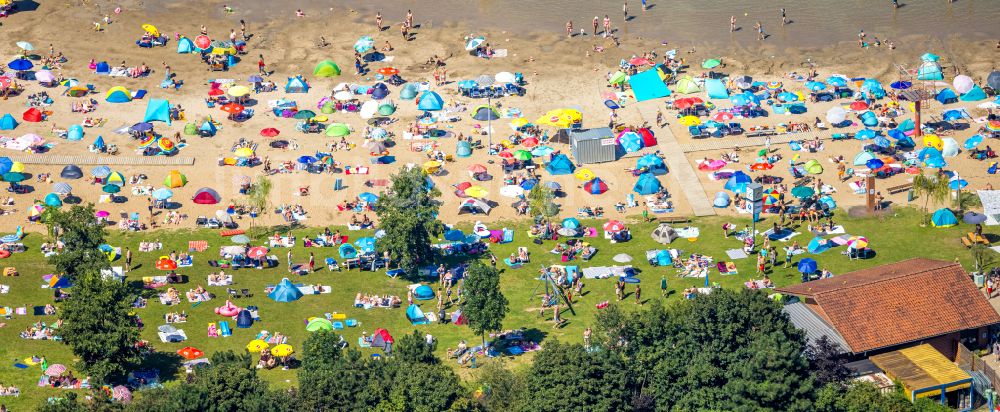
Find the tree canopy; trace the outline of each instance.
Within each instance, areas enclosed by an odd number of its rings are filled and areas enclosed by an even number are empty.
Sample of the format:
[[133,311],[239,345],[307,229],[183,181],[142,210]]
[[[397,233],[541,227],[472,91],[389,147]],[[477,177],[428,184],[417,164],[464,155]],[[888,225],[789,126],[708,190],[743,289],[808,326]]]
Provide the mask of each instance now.
[[116,382],[124,378],[131,369],[141,361],[140,353],[136,345],[139,339],[139,331],[134,317],[130,314],[131,304],[136,298],[123,282],[96,274],[79,275],[71,295],[60,307],[60,315],[64,323],[60,330],[63,341],[71,347],[73,352],[80,360],[82,369],[98,382]]
[[61,252],[49,257],[49,262],[55,267],[58,272],[73,278],[86,273],[98,273],[103,269],[107,269],[110,265],[108,258],[99,248],[105,241],[104,228],[96,221],[93,204],[85,206],[75,205],[66,210],[53,209],[49,212],[47,221],[50,233],[56,233],[65,245]]
[[601,411],[617,411],[626,410],[628,394],[628,378],[623,359],[615,352],[589,351],[580,344],[566,344],[555,341],[547,344],[545,350],[538,352],[527,375],[527,390],[532,398],[527,410],[542,412],[556,412],[576,410]]
[[428,189],[426,175],[420,168],[404,168],[392,176],[389,190],[378,199],[375,206],[375,212],[382,224],[380,225],[385,234],[376,244],[379,253],[388,251],[393,260],[405,271],[407,276],[416,276],[415,270],[421,265],[433,264],[437,257],[436,250],[431,247],[430,236],[441,233],[443,225],[437,218],[440,203],[434,199],[440,196],[440,191],[434,188]]
[[467,320],[469,326],[472,331],[484,337],[485,344],[485,332],[499,330],[509,309],[507,300],[500,290],[500,274],[498,270],[485,264],[478,260],[474,260],[467,269],[463,285],[463,292],[462,311]]

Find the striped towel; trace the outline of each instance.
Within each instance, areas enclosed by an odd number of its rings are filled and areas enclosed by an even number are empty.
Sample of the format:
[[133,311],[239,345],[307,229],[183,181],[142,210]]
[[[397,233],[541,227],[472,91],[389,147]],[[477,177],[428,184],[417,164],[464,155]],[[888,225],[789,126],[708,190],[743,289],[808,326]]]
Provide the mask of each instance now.
[[203,240],[197,241],[189,241],[188,252],[202,252],[208,249],[208,242]]

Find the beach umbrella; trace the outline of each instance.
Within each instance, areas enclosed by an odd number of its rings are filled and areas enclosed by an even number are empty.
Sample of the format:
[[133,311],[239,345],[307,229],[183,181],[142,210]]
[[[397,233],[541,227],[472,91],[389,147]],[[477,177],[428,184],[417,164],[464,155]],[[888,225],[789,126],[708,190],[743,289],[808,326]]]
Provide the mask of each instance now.
[[336,137],[340,137],[350,135],[351,131],[348,125],[341,123],[331,123],[325,130],[324,134],[327,136]]
[[826,83],[831,86],[838,87],[846,87],[849,81],[848,77],[841,75],[831,75],[826,79]]
[[53,193],[61,195],[66,195],[71,194],[72,190],[71,186],[67,183],[63,182],[58,182],[53,185],[52,189]]
[[246,347],[247,351],[251,353],[258,353],[269,348],[271,346],[263,340],[256,339],[249,342]]
[[313,118],[317,115],[316,114],[315,112],[311,110],[298,110],[293,116],[294,119],[305,120]]
[[524,161],[531,160],[533,156],[532,156],[531,152],[530,152],[526,150],[517,150],[513,152],[513,158],[519,160]]
[[239,158],[247,158],[252,157],[254,154],[254,150],[248,147],[238,148],[234,153],[234,155]]
[[865,128],[859,131],[854,136],[856,140],[866,140],[871,139],[875,137],[877,133],[873,130]]
[[995,132],[1000,132],[1000,120],[991,120],[993,121],[989,121],[985,127],[988,131]]
[[0,157],[0,174],[4,174],[5,173],[10,172],[14,162],[9,158],[7,157]]
[[889,148],[891,145],[891,143],[886,137],[882,136],[876,136],[873,142],[876,145],[882,148]]
[[33,67],[33,63],[29,60],[21,58],[18,58],[8,63],[8,67],[13,70],[18,71],[22,71],[29,70]]
[[912,87],[912,83],[908,81],[904,81],[900,80],[899,81],[891,82],[890,87],[897,90],[903,90],[908,89]]
[[228,103],[221,106],[220,109],[230,114],[236,114],[240,113],[244,111],[244,106],[237,103]]
[[502,72],[498,72],[494,77],[495,81],[499,83],[515,83],[517,80],[516,75],[513,73],[504,71]]
[[770,81],[766,83],[765,87],[769,90],[777,90],[783,87],[783,83],[779,81]]
[[487,39],[483,36],[477,36],[473,37],[466,37],[465,50],[470,51],[474,50],[480,46]]
[[711,69],[717,67],[721,64],[721,60],[717,59],[706,59],[702,64],[702,68],[707,69]]
[[333,99],[341,101],[345,101],[354,99],[355,98],[354,94],[350,91],[346,90],[342,90],[333,94]]
[[964,188],[968,186],[968,181],[964,179],[953,179],[949,181],[949,188],[953,190],[958,190]]
[[486,197],[489,193],[486,189],[481,186],[476,185],[468,188],[464,190],[464,194],[470,197],[477,198],[482,198]]
[[266,247],[262,246],[258,246],[249,249],[246,254],[248,258],[255,259],[259,259],[265,256],[270,250]]
[[117,185],[113,184],[107,184],[102,187],[102,191],[106,193],[111,194],[119,193],[121,189],[121,187]]
[[95,217],[100,218],[106,218],[110,216],[110,212],[102,210],[95,212]]
[[282,357],[291,355],[294,351],[293,346],[286,344],[280,344],[271,349],[271,354],[275,356]]
[[371,130],[368,137],[372,139],[382,140],[388,137],[388,132],[385,128],[377,127]]
[[379,198],[380,197],[370,192],[364,192],[358,195],[358,199],[364,202],[369,203],[376,203]]
[[571,218],[566,218],[562,220],[561,225],[563,228],[572,229],[577,229],[581,227],[581,224],[579,220],[573,217],[569,217]]
[[354,45],[354,50],[359,53],[364,53],[369,51],[373,49],[375,44],[374,39],[370,36],[363,36],[357,40]]
[[975,148],[982,143],[984,139],[982,135],[977,134],[969,138],[964,141],[963,146],[966,150],[971,150]]
[[816,192],[811,187],[803,186],[799,186],[791,189],[791,195],[797,198],[804,199],[812,196]]
[[579,168],[574,172],[574,176],[579,180],[584,181],[589,181],[597,177],[596,176],[595,173],[590,170],[586,168]]
[[43,83],[49,83],[55,81],[56,77],[50,71],[46,70],[40,70],[35,73],[35,78],[38,82]]
[[377,70],[377,73],[381,74],[385,76],[390,76],[395,75],[399,73],[399,70],[393,67],[382,67]]
[[616,262],[623,263],[627,263],[632,261],[632,257],[630,255],[622,253],[623,254],[618,254],[613,257],[613,260]]
[[751,170],[758,171],[769,170],[773,168],[773,164],[765,162],[761,162],[759,163],[755,163],[749,166]]
[[712,118],[713,120],[721,122],[725,122],[733,119],[734,117],[732,113],[728,112],[720,111],[715,114]]
[[817,262],[813,259],[809,258],[805,258],[798,262],[797,268],[799,272],[805,274],[810,274],[816,272],[817,268]]
[[456,83],[457,86],[462,89],[471,89],[477,87],[478,85],[474,80],[468,79],[464,79],[466,80],[461,80]]
[[865,165],[870,169],[874,170],[880,168],[884,166],[884,162],[881,159],[875,158],[868,160]]
[[205,50],[209,49],[212,45],[212,41],[208,36],[204,35],[200,35],[195,37],[194,42],[195,46],[201,49]]
[[487,87],[493,85],[495,82],[495,77],[485,74],[478,76],[474,81],[479,85],[483,87]]
[[793,102],[799,100],[798,95],[794,93],[788,92],[784,92],[780,93],[776,96],[779,101],[786,102]]
[[2,90],[6,89],[10,87],[13,81],[10,77],[6,76],[0,76],[0,90]]
[[533,148],[539,145],[539,141],[538,138],[530,137],[525,139],[520,142],[520,145],[527,148]]
[[826,84],[820,82],[814,81],[809,81],[805,83],[805,86],[808,90],[813,91],[820,91],[826,89]]
[[619,232],[625,229],[625,225],[621,222],[616,220],[610,220],[603,225],[603,230],[607,232],[612,232],[614,233]]
[[606,193],[609,189],[608,185],[601,179],[596,177],[588,181],[583,185],[585,192],[596,195]]
[[151,197],[157,200],[165,200],[173,197],[173,193],[170,189],[164,188],[160,188],[152,191]]
[[853,249],[863,249],[865,248],[870,244],[867,238],[863,236],[853,236],[848,239],[847,246]]
[[21,162],[15,161],[10,164],[9,171],[14,172],[22,173],[25,172],[26,166]]
[[269,128],[265,128],[260,131],[260,135],[266,137],[274,137],[279,135],[280,131],[275,128],[271,127]]
[[474,174],[485,173],[487,170],[486,166],[481,164],[474,164],[468,167],[468,171],[472,174]]
[[963,215],[963,221],[968,224],[981,224],[987,221],[988,217],[985,215],[974,211],[970,211]]
[[132,398],[132,393],[126,386],[118,385],[112,388],[112,399],[119,402],[126,403],[131,402]]
[[58,377],[66,373],[67,369],[65,365],[61,364],[52,364],[45,369],[44,374],[51,377]]
[[150,24],[142,24],[141,27],[144,31],[155,37],[159,37],[160,33],[156,27]]
[[696,126],[702,123],[699,117],[693,116],[685,116],[678,119],[678,123],[684,126]]
[[111,174],[111,169],[107,166],[98,166],[91,170],[91,175],[99,178],[103,178]]
[[228,88],[228,92],[232,97],[240,97],[244,96],[249,95],[251,91],[248,87],[242,85],[239,85]]
[[555,149],[549,146],[538,146],[532,149],[531,154],[536,157],[540,157],[547,156],[552,153],[553,153]]
[[25,51],[33,51],[34,49],[33,45],[30,43],[26,41],[18,41],[16,44],[19,48]]
[[261,76],[257,75],[252,75],[247,78],[247,80],[248,82],[253,83],[258,83],[263,82],[263,78]]
[[724,189],[736,192],[742,192],[746,186],[752,182],[752,180],[749,175],[741,171],[737,171],[728,179],[724,185]]
[[499,193],[502,196],[511,198],[515,198],[519,197],[523,195],[525,191],[522,187],[515,185],[508,185],[500,188]]
[[13,183],[17,183],[21,182],[25,180],[25,176],[21,173],[17,172],[8,172],[3,174],[3,180],[7,182]]
[[193,347],[189,346],[181,349],[176,352],[185,359],[192,360],[203,356],[205,352]]
[[220,96],[224,94],[226,93],[222,89],[216,88],[212,88],[208,93],[209,97]]
[[847,113],[846,110],[838,106],[834,106],[829,109],[826,114],[826,120],[832,124],[839,124],[843,122],[846,118]]
[[850,103],[849,107],[851,110],[858,111],[866,110],[868,108],[868,104],[866,102],[862,101],[855,101],[851,103]]
[[358,249],[365,253],[370,253],[374,252],[375,239],[370,237],[365,237],[357,240],[354,244]]
[[304,155],[297,158],[297,162],[299,163],[306,164],[311,164],[316,162],[317,160],[314,156]]

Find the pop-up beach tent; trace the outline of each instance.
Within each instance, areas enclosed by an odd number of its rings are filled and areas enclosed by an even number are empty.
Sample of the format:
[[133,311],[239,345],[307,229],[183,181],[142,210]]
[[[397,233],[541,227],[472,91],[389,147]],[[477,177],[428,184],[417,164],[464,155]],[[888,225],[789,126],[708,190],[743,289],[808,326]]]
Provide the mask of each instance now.
[[372,337],[372,347],[379,348],[386,352],[390,352],[392,344],[394,344],[394,340],[387,330],[379,328],[375,330]]
[[555,155],[552,159],[545,167],[546,171],[553,175],[564,175],[573,173],[574,166],[567,156],[563,155]]
[[671,93],[655,68],[646,71],[636,74],[628,78],[629,84],[637,101],[641,102],[647,100],[669,96]]
[[158,121],[167,123],[169,125],[171,124],[171,120],[169,111],[170,107],[169,102],[165,99],[154,99],[149,100],[144,117],[143,122],[147,122]]
[[268,297],[278,302],[289,302],[297,300],[303,296],[302,292],[293,284],[287,278],[283,278],[281,282],[276,286],[272,292],[268,294]]

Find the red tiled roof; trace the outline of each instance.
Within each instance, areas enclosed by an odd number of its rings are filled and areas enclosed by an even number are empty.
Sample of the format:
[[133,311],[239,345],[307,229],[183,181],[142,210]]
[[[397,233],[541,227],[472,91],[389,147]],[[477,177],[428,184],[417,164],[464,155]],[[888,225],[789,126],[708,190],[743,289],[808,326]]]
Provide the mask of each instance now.
[[1000,315],[992,307],[959,264],[927,259],[917,258],[778,289],[782,293],[800,296],[816,303],[812,309],[822,315],[843,337],[855,354],[950,333],[1000,323]]

